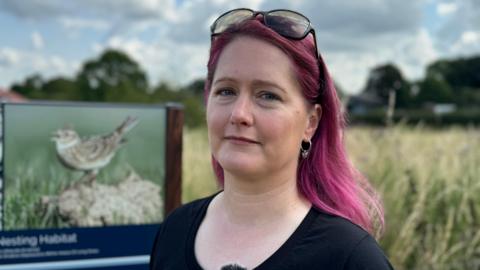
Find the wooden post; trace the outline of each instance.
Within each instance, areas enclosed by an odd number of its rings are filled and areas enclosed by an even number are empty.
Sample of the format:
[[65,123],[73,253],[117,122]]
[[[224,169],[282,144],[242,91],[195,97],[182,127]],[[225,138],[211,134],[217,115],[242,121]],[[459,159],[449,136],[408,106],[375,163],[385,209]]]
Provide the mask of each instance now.
[[386,125],[387,127],[391,127],[392,126],[394,122],[393,119],[396,101],[396,90],[390,88],[389,93],[388,106],[386,114]]
[[169,103],[165,105],[167,110],[166,143],[165,150],[166,148],[165,165],[166,170],[165,177],[165,196],[164,215],[165,217],[177,207],[182,204],[181,203],[182,164],[182,135],[184,118],[183,105],[176,103]]

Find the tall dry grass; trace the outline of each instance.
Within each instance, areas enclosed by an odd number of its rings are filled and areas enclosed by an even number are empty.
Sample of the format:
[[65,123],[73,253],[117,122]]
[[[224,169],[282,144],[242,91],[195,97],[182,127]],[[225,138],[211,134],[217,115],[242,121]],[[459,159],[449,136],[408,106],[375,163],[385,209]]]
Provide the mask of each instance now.
[[202,128],[196,129],[185,129],[183,139],[182,174],[182,198],[183,202],[188,202],[198,198],[204,197],[210,195],[217,190],[215,179],[211,166],[211,158],[206,129]]
[[[345,142],[353,162],[370,180],[383,198],[386,218],[386,231],[380,242],[396,269],[480,269],[480,130],[472,128],[452,128],[441,130],[434,130],[422,127],[411,128],[402,126],[397,126],[388,129],[357,127],[348,129],[345,134]],[[186,130],[184,139],[183,188],[183,198],[185,202],[210,194],[216,190],[216,186],[210,165],[210,156],[205,129]]]
[[390,129],[355,128],[347,132],[347,147],[355,164],[374,184],[382,196],[384,202],[387,226],[385,236],[380,240],[383,246],[398,269],[480,269],[480,226],[479,222],[480,204],[480,130],[474,129],[451,128],[444,130],[433,130],[419,127],[413,128],[398,126]]

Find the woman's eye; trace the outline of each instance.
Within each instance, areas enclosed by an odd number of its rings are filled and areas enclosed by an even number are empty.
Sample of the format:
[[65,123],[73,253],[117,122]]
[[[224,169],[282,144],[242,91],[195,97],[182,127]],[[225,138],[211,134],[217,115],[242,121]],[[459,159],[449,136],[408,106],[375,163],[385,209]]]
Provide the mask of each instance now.
[[279,96],[273,93],[269,92],[263,92],[260,94],[260,98],[266,100],[272,100],[272,101],[276,100],[280,101],[282,99]]
[[219,96],[230,96],[235,95],[235,91],[231,89],[227,89],[229,88],[225,89],[220,89],[215,92],[216,95]]

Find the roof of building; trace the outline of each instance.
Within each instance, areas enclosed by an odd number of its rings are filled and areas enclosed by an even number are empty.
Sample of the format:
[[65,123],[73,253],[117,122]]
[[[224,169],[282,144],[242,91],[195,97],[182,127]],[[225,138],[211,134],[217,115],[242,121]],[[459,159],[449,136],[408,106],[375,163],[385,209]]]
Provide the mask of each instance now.
[[10,90],[0,88],[0,102],[25,102],[29,100],[20,94]]

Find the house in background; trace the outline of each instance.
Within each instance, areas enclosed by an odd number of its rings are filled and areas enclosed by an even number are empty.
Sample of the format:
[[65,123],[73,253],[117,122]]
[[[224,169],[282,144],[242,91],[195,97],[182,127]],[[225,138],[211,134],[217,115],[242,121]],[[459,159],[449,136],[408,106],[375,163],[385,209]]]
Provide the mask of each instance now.
[[0,88],[0,102],[12,102],[16,103],[27,102],[28,100],[28,99],[21,95],[13,91],[8,91],[10,90]]
[[380,98],[372,93],[363,92],[357,95],[350,96],[346,102],[347,111],[351,114],[363,115],[374,109],[384,108],[385,106]]

